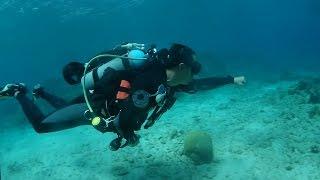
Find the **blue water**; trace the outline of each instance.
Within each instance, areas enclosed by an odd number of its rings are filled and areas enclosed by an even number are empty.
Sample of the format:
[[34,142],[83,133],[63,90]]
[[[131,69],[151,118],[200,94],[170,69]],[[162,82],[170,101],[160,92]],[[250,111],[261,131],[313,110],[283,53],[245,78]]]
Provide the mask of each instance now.
[[245,70],[246,63],[254,64],[259,67],[259,63],[274,68],[308,68],[314,70],[319,70],[316,65],[319,59],[320,41],[320,6],[317,0],[300,1],[296,0],[267,0],[257,1],[251,0],[239,1],[229,0],[221,2],[208,0],[192,1],[179,0],[175,1],[164,0],[160,1],[149,0],[89,1],[4,1],[0,7],[0,52],[1,66],[10,68],[3,68],[0,72],[0,76],[7,81],[22,81],[33,82],[38,81],[33,77],[49,78],[59,75],[61,67],[70,60],[77,59],[85,60],[101,50],[110,48],[123,41],[134,42],[155,43],[161,47],[167,46],[173,42],[181,42],[187,44],[200,52],[209,52],[220,58],[226,57],[225,63],[230,66],[235,66]]
[[[139,0],[0,0],[0,86],[13,82],[24,82],[31,86],[39,82],[45,82],[57,93],[66,94],[63,82],[57,83],[52,79],[61,78],[61,68],[70,61],[77,60],[84,62],[101,51],[109,49],[122,42],[155,43],[159,48],[166,47],[175,42],[186,44],[194,49],[200,57],[199,61],[205,65],[203,76],[220,74],[229,75],[245,75],[249,82],[247,87],[225,87],[216,91],[205,92],[196,96],[182,96],[176,107],[154,128],[149,132],[142,131],[143,142],[137,149],[128,149],[118,154],[111,154],[105,147],[107,140],[99,141],[106,136],[97,133],[91,128],[82,128],[46,135],[39,135],[34,132],[24,117],[16,102],[12,100],[1,102],[0,107],[1,118],[0,123],[0,161],[2,175],[8,179],[58,178],[83,179],[122,179],[175,179],[189,179],[223,179],[227,178],[234,179],[320,179],[319,161],[311,147],[319,148],[320,107],[319,102],[310,104],[307,99],[314,93],[320,97],[320,87],[315,85],[311,91],[303,90],[293,94],[287,93],[294,88],[302,77],[307,77],[311,74],[319,77],[320,65],[320,0],[314,0]],[[173,152],[179,152],[184,133],[194,129],[204,130],[213,136],[217,157],[215,163],[198,167],[192,165]],[[109,173],[113,162],[125,172],[123,175]],[[34,149],[42,149],[35,156]],[[97,170],[99,174],[92,175],[92,170]],[[175,133],[177,138],[169,139]],[[125,170],[122,167],[134,167]]]

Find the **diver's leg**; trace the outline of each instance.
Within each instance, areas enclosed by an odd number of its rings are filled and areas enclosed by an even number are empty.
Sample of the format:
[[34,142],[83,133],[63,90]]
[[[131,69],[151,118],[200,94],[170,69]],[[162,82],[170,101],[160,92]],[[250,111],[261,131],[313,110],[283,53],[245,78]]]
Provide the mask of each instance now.
[[117,117],[117,118],[114,123],[117,128],[120,133],[121,131],[121,136],[122,136],[126,139],[129,146],[136,146],[139,142],[139,136],[136,135],[134,131],[140,130],[141,126],[146,119],[148,115],[147,111],[145,111],[146,107],[145,109],[141,109],[139,108],[134,106],[130,100],[129,104],[128,102],[122,102],[122,103],[127,105],[127,107],[122,108]]
[[48,92],[44,90],[43,86],[42,88],[39,84],[35,86],[33,90],[33,96],[37,98],[39,98],[39,97],[47,101],[49,104],[58,109],[62,108],[68,105],[67,101]]
[[83,125],[89,125],[91,122],[84,117],[84,113],[87,109],[86,104],[78,104],[67,106],[54,112],[47,116],[44,115],[40,110],[33,102],[30,98],[22,94],[16,95],[16,97],[29,121],[32,125],[36,132],[41,133],[53,132],[71,128]]
[[85,103],[86,102],[83,94],[82,94],[80,95],[79,95],[71,100],[69,103],[70,104],[78,104]]
[[23,93],[20,93],[16,95],[16,98],[21,106],[24,113],[31,124],[36,131],[37,131],[38,128],[41,122],[45,117],[44,115],[35,103]]
[[37,127],[37,126],[44,118],[45,117],[38,107],[33,103],[33,101],[26,96],[27,90],[25,84],[21,83],[17,84],[8,84],[3,88],[1,89],[0,93],[2,96],[3,97],[16,97],[16,98],[20,104],[25,114],[32,125],[33,127]]
[[16,98],[20,104],[25,114],[32,125],[35,129],[39,123],[45,117],[38,107],[33,103],[33,101],[26,96],[27,90],[26,86],[24,84],[20,83],[21,84],[8,84],[3,88],[2,89],[0,95],[1,93],[3,97],[16,97]]
[[32,100],[28,97],[26,95],[27,90],[24,84],[7,84],[0,92],[0,93],[7,97],[16,97],[22,108],[27,118],[32,125],[36,132],[41,133],[57,131],[61,130],[66,129],[72,128],[77,126],[90,124],[90,122],[84,117],[84,113],[87,109],[86,103],[71,105],[56,111],[48,116],[45,116]]
[[78,104],[70,105],[56,111],[48,116],[40,123],[38,127],[37,132],[42,133],[58,131],[73,128],[79,126],[86,125],[90,125],[91,121],[86,118],[84,114],[87,109],[87,105],[84,103],[80,104]]

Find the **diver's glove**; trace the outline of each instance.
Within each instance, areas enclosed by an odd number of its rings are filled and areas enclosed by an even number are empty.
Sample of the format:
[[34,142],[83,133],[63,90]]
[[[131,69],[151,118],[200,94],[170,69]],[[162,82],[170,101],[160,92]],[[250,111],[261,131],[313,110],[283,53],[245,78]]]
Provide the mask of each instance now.
[[234,77],[234,83],[238,85],[244,85],[246,82],[246,78],[243,76],[237,76],[239,77]]

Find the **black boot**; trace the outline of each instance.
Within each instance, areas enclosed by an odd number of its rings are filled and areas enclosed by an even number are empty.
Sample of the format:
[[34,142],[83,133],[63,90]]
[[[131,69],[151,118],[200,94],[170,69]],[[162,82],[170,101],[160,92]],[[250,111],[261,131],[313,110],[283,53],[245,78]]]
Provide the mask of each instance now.
[[42,96],[43,94],[44,89],[43,88],[40,84],[38,84],[34,86],[32,93],[33,97],[37,99],[38,98]]
[[120,149],[122,140],[124,138],[121,137],[119,137],[111,141],[109,147],[111,151],[118,151],[116,150]]

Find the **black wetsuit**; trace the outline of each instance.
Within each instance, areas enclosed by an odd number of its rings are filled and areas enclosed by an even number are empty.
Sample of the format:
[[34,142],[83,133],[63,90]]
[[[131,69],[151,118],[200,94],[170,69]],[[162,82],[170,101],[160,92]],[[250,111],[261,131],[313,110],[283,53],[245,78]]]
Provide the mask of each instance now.
[[[90,97],[94,105],[94,109],[98,111],[102,110],[106,111],[106,101],[109,107],[108,111],[113,115],[118,115],[119,121],[119,125],[123,132],[125,137],[127,137],[133,134],[135,130],[138,130],[146,119],[149,110],[156,105],[153,97],[151,98],[148,106],[144,108],[139,108],[134,105],[131,98],[114,103],[116,99],[116,95],[119,89],[120,80],[128,80],[131,84],[131,94],[138,90],[144,90],[151,94],[155,93],[160,85],[166,83],[166,77],[165,68],[160,64],[155,63],[138,72],[130,71],[116,71],[110,68],[105,71],[102,79],[98,82],[93,94]],[[56,108],[56,111],[47,115],[44,115],[32,100],[24,94],[20,94],[16,97],[29,121],[37,132],[40,133],[52,132],[71,128],[83,125],[91,125],[90,121],[84,117],[84,113],[87,109],[83,96],[77,98],[70,102],[68,102],[47,92],[43,92],[40,97],[49,102],[52,106]],[[191,86],[181,86],[177,88],[181,91],[192,93],[196,90],[205,90],[228,84],[233,83],[233,78],[229,75],[228,77],[215,78],[217,77],[194,80]],[[104,53],[116,54],[121,55],[126,52],[120,48],[116,48],[112,50]],[[102,63],[108,62],[111,58],[105,58],[94,66],[98,66]],[[107,131],[113,131],[116,129],[107,129]]]
[[55,96],[45,91],[41,97],[45,100],[51,105],[57,109],[48,115],[44,115],[36,104],[25,94],[20,94],[16,96],[16,98],[20,104],[27,118],[32,125],[36,132],[41,133],[53,132],[71,128],[83,125],[88,125],[91,123],[84,117],[84,113],[87,109],[86,103],[77,103],[67,102],[58,97]]
[[[36,132],[41,133],[51,132],[58,131],[75,127],[83,125],[89,125],[92,123],[85,118],[83,113],[88,109],[84,101],[82,96],[70,102],[66,102],[66,101],[56,96],[49,93],[50,92],[45,92],[41,97],[54,107],[57,109],[53,112],[47,115],[44,115],[33,101],[28,97],[24,94],[19,94],[16,98],[20,104],[28,120],[29,120]],[[132,106],[132,102],[128,102],[128,104],[124,103],[123,102],[123,106],[127,108],[120,114],[122,121],[120,121],[123,129],[129,133],[140,128],[141,124],[144,122],[147,110],[145,111],[135,108],[129,108]],[[180,89],[180,91],[194,93],[194,88],[199,91],[204,90],[212,89],[224,85],[233,83],[233,79],[230,77],[222,77],[220,78],[215,77],[211,78],[199,79],[193,81],[194,85],[191,87]],[[155,79],[154,84],[144,84],[144,79],[141,75],[141,79],[136,79],[133,84],[133,89],[138,89],[139,87],[151,85],[150,87],[150,92],[155,92],[157,87],[157,83]],[[139,112],[135,118],[139,121],[130,120],[132,114],[137,111]],[[150,78],[151,81],[154,76],[151,70],[150,72],[146,72],[146,74],[151,73]],[[161,84],[161,74],[157,82]],[[103,104],[103,100],[99,102],[102,107]],[[115,95],[115,91],[111,94]],[[101,95],[102,98],[106,95]]]
[[220,86],[221,86],[234,83],[234,77],[230,76],[225,76],[227,77],[210,77],[198,79],[194,79],[189,85],[179,85],[181,86],[177,87],[177,91],[180,91],[188,93],[194,93],[198,91],[201,91],[214,89]]

